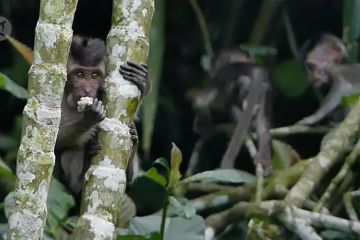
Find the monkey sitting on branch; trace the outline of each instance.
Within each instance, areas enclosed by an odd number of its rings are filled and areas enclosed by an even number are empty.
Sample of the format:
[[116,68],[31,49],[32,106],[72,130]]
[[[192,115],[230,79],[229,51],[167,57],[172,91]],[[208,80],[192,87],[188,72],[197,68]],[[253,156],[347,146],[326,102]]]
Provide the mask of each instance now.
[[[343,97],[355,94],[360,92],[360,64],[356,63],[347,63],[347,51],[343,42],[335,36],[327,34],[324,34],[315,42],[308,52],[304,63],[310,84],[315,88],[319,89],[325,86],[329,86],[330,89],[316,112],[298,122],[299,124],[308,125],[312,125],[321,121],[338,107],[341,105],[341,101]],[[348,108],[344,110],[348,113]]]
[[[75,194],[79,193],[82,187],[84,175],[90,165],[91,157],[97,154],[101,148],[97,137],[98,125],[105,118],[106,112],[101,100],[99,100],[100,95],[105,76],[105,58],[106,50],[104,41],[98,39],[94,39],[78,36],[74,36],[72,40],[67,66],[67,76],[62,103],[62,112],[59,130],[55,148],[56,161],[54,173],[57,178],[61,181]],[[148,70],[146,65],[132,62],[128,62],[120,66],[120,72],[125,80],[132,82],[140,89],[142,97],[151,88],[148,76]],[[131,158],[135,155],[137,144],[137,134],[134,124],[130,124],[130,133],[134,142],[133,152]],[[129,165],[128,169],[132,167],[133,159],[129,159]]]
[[[213,62],[212,66],[211,75],[215,82],[215,87],[197,97],[195,103],[197,109],[207,112],[208,107],[216,102],[220,102],[220,106],[232,115],[232,120],[236,123],[234,131],[220,165],[221,168],[234,168],[235,160],[240,151],[243,140],[247,134],[256,131],[257,147],[257,151],[254,155],[254,164],[261,163],[265,169],[265,173],[268,174],[272,171],[269,128],[271,111],[270,106],[270,97],[271,85],[269,79],[269,75],[267,70],[255,64],[254,60],[241,50],[237,49],[229,49],[221,51]],[[195,129],[201,130],[202,126],[198,126],[196,118],[195,123]],[[206,121],[202,120],[204,122],[211,122],[210,120]]]

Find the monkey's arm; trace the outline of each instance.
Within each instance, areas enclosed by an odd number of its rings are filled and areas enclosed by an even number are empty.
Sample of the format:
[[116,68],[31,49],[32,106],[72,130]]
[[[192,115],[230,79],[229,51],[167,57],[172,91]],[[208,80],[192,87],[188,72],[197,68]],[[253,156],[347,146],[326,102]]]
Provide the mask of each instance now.
[[141,92],[141,96],[147,94],[150,89],[151,84],[148,75],[148,69],[146,65],[145,64],[141,64],[129,61],[128,61],[123,65],[121,65],[119,71],[122,75],[124,79],[129,81],[133,83],[138,87]]
[[337,107],[341,102],[342,97],[349,91],[349,87],[345,80],[340,78],[339,76],[336,80],[335,78],[334,84],[331,88],[329,93],[328,94],[325,98],[318,110],[313,114],[307,117],[306,117],[298,122],[300,124],[308,125],[312,125],[320,121],[321,120]]

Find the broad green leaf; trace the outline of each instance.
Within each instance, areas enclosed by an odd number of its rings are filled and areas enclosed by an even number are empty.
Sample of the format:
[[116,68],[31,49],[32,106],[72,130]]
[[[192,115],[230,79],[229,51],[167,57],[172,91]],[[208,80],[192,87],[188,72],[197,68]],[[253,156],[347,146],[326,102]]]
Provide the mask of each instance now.
[[66,192],[65,187],[57,180],[54,177],[51,181],[47,202],[48,210],[47,220],[45,230],[47,233],[53,236],[56,236],[58,228],[66,218],[68,215],[68,211],[75,205],[75,201],[72,195]]
[[171,166],[169,183],[169,187],[171,187],[173,186],[180,180],[181,176],[180,169],[180,165],[182,161],[182,154],[179,148],[173,143],[172,142],[171,159]]
[[170,215],[174,215],[188,219],[193,218],[196,214],[196,210],[194,206],[185,198],[176,198],[172,196],[170,196],[169,199],[169,207],[168,212],[169,210]]
[[16,83],[4,74],[0,73],[0,89],[3,89],[9,92],[15,96],[16,97],[22,99],[27,99],[28,95],[27,90],[21,86]]
[[1,158],[0,160],[0,176],[4,177],[10,180],[15,180],[16,178],[16,177],[11,170],[7,165]]
[[165,34],[165,0],[155,0],[155,11],[150,31],[150,47],[148,60],[149,68],[149,74],[152,86],[151,87],[151,91],[144,98],[142,105],[142,121],[143,131],[142,144],[145,155],[145,159],[149,161],[149,156],[151,147],[151,143],[154,129],[156,115],[157,111],[159,90],[162,70],[163,64],[164,48],[165,42],[164,38]]
[[[203,218],[197,215],[193,218],[189,219],[185,219],[180,217],[166,218],[164,240],[204,240],[205,224]],[[147,236],[155,232],[159,232],[160,228],[161,220],[161,216],[146,216],[144,217],[137,217],[132,220],[129,227],[129,234]]]
[[277,65],[275,69],[274,75],[275,79],[275,83],[281,91],[283,95],[290,97],[296,97],[301,95],[306,89],[309,85],[306,74],[305,70],[300,64],[300,63],[294,60],[285,60]]
[[157,169],[155,167],[151,167],[144,175],[144,176],[150,179],[156,183],[164,187],[167,185],[167,179],[165,177],[158,173]]
[[198,173],[183,180],[179,183],[187,183],[200,181],[203,182],[207,182],[228,183],[233,183],[237,184],[246,183],[254,183],[256,179],[255,176],[249,173],[240,170],[232,169],[220,169],[216,170],[206,171],[199,173]]

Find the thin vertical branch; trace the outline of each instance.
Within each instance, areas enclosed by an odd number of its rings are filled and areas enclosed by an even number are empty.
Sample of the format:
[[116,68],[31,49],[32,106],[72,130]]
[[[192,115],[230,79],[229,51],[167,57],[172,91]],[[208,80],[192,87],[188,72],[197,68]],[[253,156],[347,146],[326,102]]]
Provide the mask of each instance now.
[[211,58],[214,54],[214,53],[209,35],[208,28],[203,14],[197,2],[197,0],[190,0],[191,5],[193,8],[198,19],[204,42],[206,51],[208,56]]
[[49,186],[55,161],[54,148],[60,122],[61,110],[61,102],[65,83],[67,78],[66,73],[66,66],[72,33],[72,25],[74,13],[77,5],[77,0],[60,1],[50,0],[41,0],[40,14],[36,29],[34,52],[34,60],[29,72],[29,98],[23,112],[24,117],[22,137],[17,159],[17,179],[15,191],[15,204],[10,212],[9,219],[8,239],[42,239],[43,231],[47,214],[46,203]]

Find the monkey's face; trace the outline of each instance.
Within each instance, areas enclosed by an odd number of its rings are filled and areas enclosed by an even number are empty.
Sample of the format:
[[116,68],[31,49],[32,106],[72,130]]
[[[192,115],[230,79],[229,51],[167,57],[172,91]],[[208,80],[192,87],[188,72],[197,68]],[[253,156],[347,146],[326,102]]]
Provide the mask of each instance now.
[[95,67],[90,67],[78,66],[71,69],[68,73],[68,77],[65,89],[66,99],[68,106],[73,108],[77,108],[77,103],[80,99],[80,98],[84,97],[97,98],[98,92],[102,85],[104,77],[104,73],[103,68],[99,66]]
[[321,45],[317,46],[311,51],[308,54],[305,62],[305,66],[307,71],[309,81],[314,87],[318,87],[329,82],[330,79],[329,74],[330,69],[336,64],[341,63],[344,59],[346,54],[343,49],[339,47],[334,43],[334,44]]

